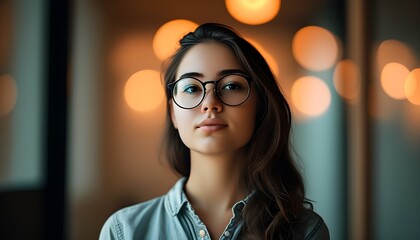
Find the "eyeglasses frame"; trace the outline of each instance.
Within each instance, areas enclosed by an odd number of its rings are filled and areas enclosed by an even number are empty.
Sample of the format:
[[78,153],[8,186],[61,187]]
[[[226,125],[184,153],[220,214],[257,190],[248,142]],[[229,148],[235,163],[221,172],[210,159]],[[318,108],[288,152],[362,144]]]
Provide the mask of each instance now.
[[[251,91],[251,84],[252,78],[249,76],[245,74],[239,73],[230,73],[232,74],[227,74],[222,76],[217,80],[211,80],[203,82],[199,79],[195,77],[189,76],[182,77],[175,81],[167,84],[168,92],[169,96],[171,96],[171,97],[177,106],[183,109],[193,109],[200,105],[202,103],[206,96],[207,92],[206,85],[211,83],[215,85],[214,90],[216,96],[220,101],[222,103],[225,105],[230,106],[238,106],[246,102],[250,95]],[[222,79],[231,75],[235,75],[239,76],[244,77],[247,82],[249,87],[248,92],[246,97],[241,103],[237,104],[228,104],[223,101],[220,97],[219,95],[219,91],[217,89],[218,84]],[[173,94],[174,88],[177,83],[178,82],[187,78],[191,78],[196,80],[202,84],[204,91],[204,93],[201,99],[198,104],[193,107],[184,107],[177,103],[177,102],[173,96]]]

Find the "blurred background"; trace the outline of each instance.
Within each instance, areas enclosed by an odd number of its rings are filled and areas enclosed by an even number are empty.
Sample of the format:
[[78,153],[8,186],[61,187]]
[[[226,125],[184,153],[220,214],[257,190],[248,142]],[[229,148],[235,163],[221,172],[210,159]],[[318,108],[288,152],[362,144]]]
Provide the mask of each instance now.
[[282,0],[222,0],[208,1],[186,0],[158,0],[152,1],[130,0],[62,0],[0,0],[0,227],[3,239],[97,239],[102,225],[109,215],[120,208],[164,194],[177,179],[160,157],[160,143],[165,117],[164,89],[160,83],[161,62],[176,49],[179,37],[205,22],[218,22],[232,26],[257,47],[265,56],[292,108],[294,116],[292,141],[306,184],[308,197],[314,201],[314,208],[323,217],[330,229],[331,239],[355,240],[420,239],[420,113],[420,1],[414,0]]

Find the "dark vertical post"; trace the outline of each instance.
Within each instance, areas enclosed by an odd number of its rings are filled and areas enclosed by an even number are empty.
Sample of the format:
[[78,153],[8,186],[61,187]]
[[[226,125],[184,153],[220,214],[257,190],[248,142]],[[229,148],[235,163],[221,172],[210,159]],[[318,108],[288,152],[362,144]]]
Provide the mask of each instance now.
[[69,29],[69,0],[47,0],[46,3],[46,52],[47,56],[46,79],[46,124],[45,128],[46,132],[45,166],[44,219],[44,227],[43,231],[44,239],[65,239],[66,187],[66,171],[67,149],[67,97],[68,92],[67,87],[68,53]]
[[[343,223],[343,231],[341,235],[341,239],[345,240],[349,239],[348,229],[349,221],[349,208],[347,207],[349,204],[349,190],[348,192],[349,180],[348,166],[349,158],[349,143],[348,134],[351,130],[349,127],[349,115],[346,102],[342,100],[340,110],[341,117],[339,133],[341,137],[341,144],[336,146],[340,148],[341,152],[340,157],[341,157],[340,174],[342,183],[341,186],[344,202],[340,204],[344,207],[342,211],[344,220]],[[334,10],[336,13],[334,20],[338,21],[337,22],[338,28],[336,31],[338,36],[342,41],[343,46],[345,46],[348,44],[348,27],[346,23],[348,19],[348,14],[345,1],[336,1],[332,0],[331,2],[334,6]],[[343,47],[343,58],[346,59],[348,58],[348,49]]]
[[347,36],[348,44],[346,47],[350,59],[355,62],[360,71],[360,96],[356,103],[347,107],[348,110],[349,146],[348,199],[349,216],[347,233],[348,232],[350,240],[367,240],[372,239],[372,172],[373,150],[372,152],[373,131],[372,122],[369,111],[372,107],[372,86],[373,82],[372,45],[372,39],[374,35],[374,13],[372,8],[373,4],[373,0],[347,0],[347,6],[348,16],[347,25],[348,32]]
[[365,240],[372,239],[372,210],[372,183],[373,179],[372,174],[373,150],[372,151],[373,131],[373,125],[370,112],[369,112],[372,107],[373,94],[372,90],[373,82],[373,69],[372,56],[374,28],[373,29],[374,21],[373,0],[364,1],[364,5],[362,14],[364,26],[363,39],[363,59],[362,61],[365,67],[362,72],[362,80],[363,108],[363,124],[364,128],[363,131],[365,140],[364,165],[365,170],[363,172],[366,186],[365,186],[363,194],[364,198],[363,199],[366,211],[365,214],[365,225],[366,223],[364,238]]

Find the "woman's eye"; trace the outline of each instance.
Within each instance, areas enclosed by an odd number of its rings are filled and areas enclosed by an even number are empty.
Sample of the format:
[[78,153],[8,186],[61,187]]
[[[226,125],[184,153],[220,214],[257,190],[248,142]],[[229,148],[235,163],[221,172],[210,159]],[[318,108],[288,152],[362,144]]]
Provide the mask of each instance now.
[[229,83],[223,86],[223,90],[238,90],[242,88],[240,85],[241,84],[233,83]]
[[185,87],[183,92],[190,93],[195,93],[199,91],[200,91],[199,87],[194,85],[190,85]]

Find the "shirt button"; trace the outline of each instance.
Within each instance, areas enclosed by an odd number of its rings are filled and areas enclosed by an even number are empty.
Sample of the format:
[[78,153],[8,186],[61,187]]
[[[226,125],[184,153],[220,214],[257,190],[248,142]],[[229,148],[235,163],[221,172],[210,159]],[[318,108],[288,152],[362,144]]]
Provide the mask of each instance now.
[[230,236],[230,232],[229,231],[225,231],[224,234],[227,238],[228,237]]
[[199,229],[199,234],[201,238],[204,238],[206,234],[206,231],[202,229],[200,231]]

